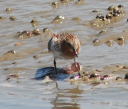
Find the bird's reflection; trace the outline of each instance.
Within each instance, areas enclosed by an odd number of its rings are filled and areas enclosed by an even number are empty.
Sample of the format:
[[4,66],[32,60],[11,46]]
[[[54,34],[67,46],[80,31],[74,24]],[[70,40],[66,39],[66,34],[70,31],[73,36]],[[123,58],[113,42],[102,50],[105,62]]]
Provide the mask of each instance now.
[[53,104],[53,108],[51,109],[80,109],[80,104],[78,102],[81,96],[80,96],[83,92],[83,90],[82,90],[77,87],[76,88],[68,89],[58,89],[58,91],[56,97],[53,101],[51,101],[52,106]]

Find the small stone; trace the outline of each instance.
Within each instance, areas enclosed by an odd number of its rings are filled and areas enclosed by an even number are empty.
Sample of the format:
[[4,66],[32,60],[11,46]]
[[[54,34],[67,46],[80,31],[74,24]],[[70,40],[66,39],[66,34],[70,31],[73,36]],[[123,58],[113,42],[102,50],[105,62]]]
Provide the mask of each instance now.
[[106,19],[112,19],[112,14],[107,14],[106,17]]
[[99,77],[99,75],[95,73],[92,74],[91,73],[89,78],[94,78]]
[[48,36],[52,37],[53,32],[51,32],[53,31],[47,28],[44,28],[42,34],[43,32],[43,34],[46,38]]
[[24,39],[32,37],[32,32],[30,31],[25,31],[27,30],[21,32],[17,32],[17,36],[18,38],[23,40]]
[[5,53],[6,54],[16,54],[16,51],[14,50],[10,50]]
[[5,71],[9,70],[9,68],[4,68]]
[[102,75],[104,76],[100,76],[102,77],[99,79],[104,80],[105,80],[109,78],[111,76],[107,75]]
[[0,15],[0,20],[3,20],[5,18],[1,16]]
[[53,8],[58,8],[60,4],[58,3],[60,2],[52,2],[52,4],[51,4]]
[[110,11],[112,11],[114,7],[115,6],[109,6],[107,10]]
[[105,29],[101,30],[98,34],[99,35],[104,33],[108,31]]
[[87,76],[82,76],[82,80],[84,81],[88,81],[89,79],[89,77]]
[[95,86],[100,84],[100,81],[93,81],[91,84]]
[[123,36],[118,38],[117,39],[117,43],[122,46],[124,45],[125,41],[124,37]]
[[96,19],[101,19],[101,20],[105,18],[102,14],[100,14],[96,16]]
[[49,31],[49,29],[48,28],[44,28],[43,31],[44,33]]
[[118,4],[118,8],[123,8],[124,6],[120,4],[119,6]]
[[116,80],[122,80],[122,78],[120,77],[116,77]]
[[12,64],[16,64],[16,62],[12,62]]
[[39,25],[39,22],[37,20],[33,19],[32,19],[30,23],[31,23],[33,27],[35,27]]
[[62,23],[65,18],[63,17],[65,16],[61,16],[60,15],[56,16],[53,20],[52,23]]
[[109,40],[104,43],[109,47],[112,47],[114,43],[114,41],[113,40]]
[[40,29],[35,29],[31,32],[35,35],[40,35],[41,33]]
[[124,65],[116,65],[117,68],[122,69],[124,68]]
[[100,40],[98,39],[94,39],[93,42],[94,47],[95,46],[99,46],[100,44]]
[[11,16],[8,18],[12,21],[15,21],[16,19],[16,17],[15,16]]
[[38,23],[38,21],[33,19],[32,19],[30,23]]
[[8,12],[12,12],[13,10],[13,8],[6,8],[5,11]]
[[124,64],[123,69],[128,69],[128,66],[125,66]]
[[92,10],[93,13],[95,13],[99,12],[99,10]]
[[38,59],[39,57],[36,55],[33,56],[34,59]]
[[126,73],[124,79],[127,79],[128,81],[128,73]]
[[12,78],[17,78],[18,79],[19,78],[19,74],[9,74],[6,79],[6,80],[10,80]]

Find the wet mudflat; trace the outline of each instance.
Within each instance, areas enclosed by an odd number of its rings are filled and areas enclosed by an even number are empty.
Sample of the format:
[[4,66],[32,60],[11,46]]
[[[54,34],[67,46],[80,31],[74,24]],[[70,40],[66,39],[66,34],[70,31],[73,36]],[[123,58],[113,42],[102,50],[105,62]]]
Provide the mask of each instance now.
[[[128,47],[127,43],[128,35],[128,15],[127,17],[128,9],[128,4],[127,0],[79,0],[81,1],[73,0],[58,0],[54,1],[50,0],[11,0],[7,1],[3,0],[0,0],[0,70],[0,109],[22,109],[29,108],[36,109],[34,108],[40,109],[44,108],[49,109],[86,109],[84,108],[93,109],[126,109],[128,106],[128,93],[128,83],[127,79],[124,79],[127,73],[128,69],[128,57],[127,59],[128,51]],[[83,67],[83,71],[86,75],[82,79],[77,81],[71,80],[46,82],[41,80],[41,81],[34,80],[32,79],[35,75],[36,70],[44,67],[53,66],[53,60],[52,55],[48,52],[47,47],[47,43],[50,38],[48,35],[49,30],[56,33],[67,31],[78,35],[81,42],[82,47],[81,52],[77,61],[80,62]],[[96,78],[88,80],[86,77],[88,73],[96,74],[104,76],[105,75],[109,75],[110,78],[103,80],[97,80]],[[74,61],[72,60],[57,60],[58,67],[62,67],[68,65]]]

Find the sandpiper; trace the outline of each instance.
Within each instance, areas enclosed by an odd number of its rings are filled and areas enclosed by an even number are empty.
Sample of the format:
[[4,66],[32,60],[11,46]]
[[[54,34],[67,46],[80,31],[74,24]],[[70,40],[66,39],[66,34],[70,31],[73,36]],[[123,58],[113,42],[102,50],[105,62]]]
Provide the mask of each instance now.
[[[57,74],[56,65],[56,60],[57,58],[62,59],[74,59],[74,63],[76,63],[75,59],[76,58],[76,56],[77,58],[80,51],[80,42],[77,36],[73,34],[68,33],[64,33],[56,34],[52,33],[52,38],[49,40],[48,45],[48,50],[52,52],[54,57],[54,65],[55,71]],[[76,67],[78,67],[77,64],[76,65]]]

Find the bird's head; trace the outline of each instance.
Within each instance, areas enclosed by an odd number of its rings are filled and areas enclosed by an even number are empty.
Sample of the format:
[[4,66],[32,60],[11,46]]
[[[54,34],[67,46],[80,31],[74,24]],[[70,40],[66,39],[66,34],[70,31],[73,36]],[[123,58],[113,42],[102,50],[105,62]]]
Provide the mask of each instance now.
[[61,45],[62,52],[63,52],[65,56],[69,56],[71,58],[78,57],[78,51],[75,47],[75,45],[74,47],[71,43],[64,41]]

